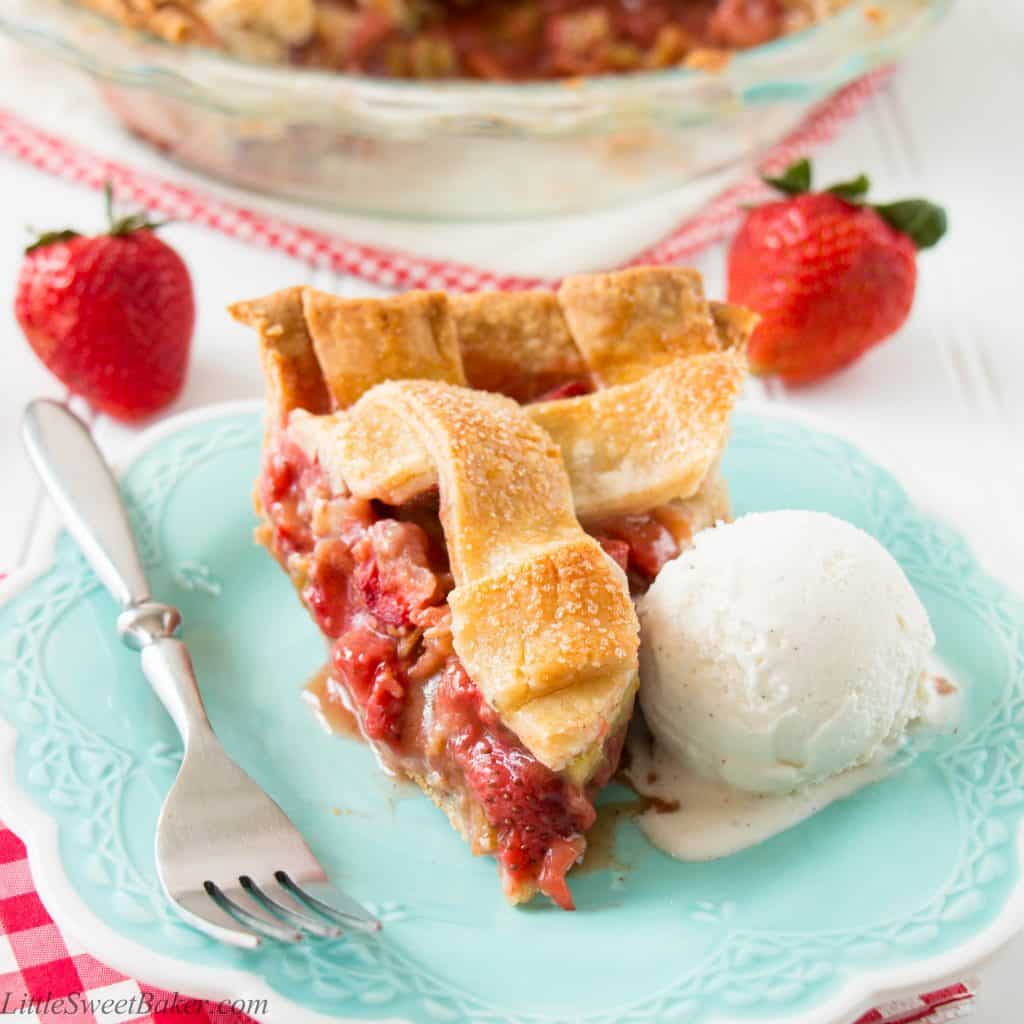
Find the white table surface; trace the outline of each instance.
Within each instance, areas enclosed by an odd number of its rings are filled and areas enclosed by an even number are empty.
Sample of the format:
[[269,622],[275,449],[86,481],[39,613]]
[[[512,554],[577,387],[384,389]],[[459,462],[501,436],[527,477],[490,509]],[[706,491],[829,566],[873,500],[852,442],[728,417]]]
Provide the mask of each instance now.
[[[869,170],[882,197],[922,194],[947,204],[953,230],[942,246],[921,258],[918,299],[910,322],[900,334],[849,371],[817,387],[794,392],[754,384],[745,401],[783,403],[822,417],[898,472],[919,499],[966,533],[987,566],[1024,593],[1024,543],[1020,524],[1024,505],[1024,346],[1017,309],[1024,286],[1018,237],[1024,221],[1024,130],[1020,111],[1024,100],[1024,4],[1018,0],[962,0],[952,16],[908,59],[893,83],[817,162],[821,181]],[[31,396],[64,394],[24,344],[10,310],[24,227],[96,226],[101,220],[97,194],[47,176],[0,156],[0,313],[6,328],[0,356],[0,463],[5,469],[0,499],[0,570],[17,565],[28,552],[44,509],[17,440],[19,409]],[[286,257],[247,247],[205,230],[179,223],[163,232],[189,263],[197,291],[199,314],[191,372],[186,391],[171,413],[216,401],[259,395],[262,385],[250,337],[221,311],[229,301],[313,278],[322,288],[340,284]],[[979,1024],[1016,1024],[1024,991],[1024,942],[1021,938],[981,972],[982,994],[974,1019]],[[17,73],[0,69],[0,105],[18,92],[21,110],[34,74],[41,85],[49,66],[20,60]],[[714,250],[700,261],[713,295],[721,293],[722,253]],[[100,420],[97,433],[114,455],[129,432]],[[431,248],[425,228],[419,249]]]

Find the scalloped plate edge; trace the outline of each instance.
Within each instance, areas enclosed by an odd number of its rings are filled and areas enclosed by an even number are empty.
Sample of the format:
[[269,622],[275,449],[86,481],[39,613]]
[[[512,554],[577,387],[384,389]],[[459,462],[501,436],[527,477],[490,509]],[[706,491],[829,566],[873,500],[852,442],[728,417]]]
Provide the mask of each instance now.
[[[0,716],[0,817],[24,841],[36,890],[59,928],[99,960],[123,974],[159,988],[209,1000],[265,1000],[269,1011],[258,1019],[270,1024],[338,1024],[341,1020],[358,1024],[358,1019],[325,1015],[299,1005],[273,989],[257,974],[240,970],[202,967],[154,952],[116,932],[87,906],[72,886],[62,867],[57,822],[33,801],[15,781],[16,728]],[[868,971],[849,980],[831,998],[784,1024],[850,1024],[857,1014],[892,998],[918,994],[954,982],[979,968],[1024,929],[1024,875],[999,915],[987,928],[960,947],[913,964],[885,970]],[[141,432],[118,461],[119,475],[151,447],[180,430],[223,417],[263,411],[263,401],[255,399],[217,404],[179,414]],[[52,566],[59,529],[54,527],[43,541],[33,545],[33,558],[0,583],[0,607],[8,602]],[[741,411],[799,423],[824,434],[843,437],[820,418],[756,402],[745,402]],[[1024,822],[1016,835],[1019,856],[1024,860]],[[722,1018],[717,1024],[751,1024],[747,1021]],[[873,459],[870,450],[844,437]]]

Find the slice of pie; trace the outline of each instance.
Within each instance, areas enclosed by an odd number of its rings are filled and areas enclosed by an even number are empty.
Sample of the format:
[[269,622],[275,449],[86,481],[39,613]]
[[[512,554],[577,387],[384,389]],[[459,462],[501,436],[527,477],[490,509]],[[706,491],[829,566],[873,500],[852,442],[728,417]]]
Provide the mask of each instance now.
[[727,495],[717,469],[731,410],[745,374],[744,344],[755,319],[746,310],[705,302],[699,277],[687,269],[641,269],[568,278],[557,293],[410,293],[387,299],[345,299],[298,287],[232,307],[233,316],[259,330],[270,409],[256,504],[263,521],[258,536],[286,570],[330,645],[330,694],[352,711],[386,768],[416,780],[477,852],[495,855],[508,899],[520,903],[543,891],[565,909],[573,906],[565,875],[582,856],[597,794],[616,769],[637,686],[638,626],[631,601],[698,530],[727,516]]

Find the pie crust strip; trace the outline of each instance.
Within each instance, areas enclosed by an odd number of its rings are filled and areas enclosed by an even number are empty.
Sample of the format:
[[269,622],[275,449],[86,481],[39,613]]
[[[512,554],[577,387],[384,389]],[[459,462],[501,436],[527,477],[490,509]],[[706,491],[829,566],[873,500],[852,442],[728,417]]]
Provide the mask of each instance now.
[[[642,511],[671,500],[690,498],[697,492],[725,444],[730,414],[745,376],[745,359],[740,352],[728,351],[678,360],[630,384],[606,389],[588,395],[522,407],[523,413],[552,439],[559,448],[568,474],[576,517],[586,522],[616,515]],[[317,444],[322,465],[358,497],[375,498],[399,505],[438,485],[435,455],[418,433],[393,422],[381,408],[377,417],[335,415],[324,421],[332,424],[330,444]],[[315,444],[322,428],[296,413],[292,418],[293,430]]]
[[[437,382],[419,380],[383,383],[368,391],[350,410],[327,417],[296,417],[289,433],[304,447],[312,445],[335,485],[354,491],[359,480],[359,495],[391,502],[396,496],[391,483],[376,486],[369,468],[401,465],[409,447],[402,439],[396,454],[384,449],[389,440],[412,438],[431,462],[455,586],[449,597],[455,651],[484,696],[536,757],[554,770],[561,770],[607,735],[637,679],[638,626],[624,574],[576,520],[569,480],[560,450],[519,404],[506,397]],[[422,487],[428,479],[419,463],[413,476]],[[373,435],[372,463],[361,439]]]
[[[373,385],[391,379],[431,379],[509,394],[520,402],[532,401],[567,381],[584,380],[603,386],[630,382],[675,360],[705,353],[742,349],[758,318],[746,309],[705,301],[698,274],[682,268],[637,268],[612,274],[579,275],[565,279],[557,295],[547,292],[485,292],[453,297],[440,292],[411,292],[383,299],[343,298],[307,288],[291,288],[229,308],[235,318],[259,331],[272,397],[281,418],[296,407],[324,413],[321,390],[327,388],[334,408],[345,408]],[[309,403],[309,377],[319,378],[315,407]]]

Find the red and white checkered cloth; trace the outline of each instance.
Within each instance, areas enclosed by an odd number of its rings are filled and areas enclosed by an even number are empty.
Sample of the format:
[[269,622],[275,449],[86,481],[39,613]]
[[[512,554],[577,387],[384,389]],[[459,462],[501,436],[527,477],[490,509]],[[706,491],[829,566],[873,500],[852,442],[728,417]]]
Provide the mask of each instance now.
[[[232,203],[112,160],[43,131],[0,108],[0,150],[29,163],[39,170],[98,189],[110,181],[119,195],[176,220],[198,223],[237,239],[279,251],[315,265],[389,288],[439,288],[458,292],[485,288],[518,289],[551,286],[555,281],[511,275],[361,244]],[[85,951],[70,947],[42,904],[34,887],[23,843],[0,823],[0,1016],[10,1014],[19,1022],[94,1024],[245,1024],[253,1019],[231,1008],[152,988],[104,966]],[[767,189],[754,174],[718,194],[700,213],[677,226],[666,238],[633,258],[629,264],[675,264],[729,235],[745,205],[764,196]],[[875,94],[891,73],[885,69],[855,81],[816,107],[793,133],[767,154],[759,169],[772,174],[827,141]],[[974,997],[969,985],[961,984],[869,1011],[853,1024],[942,1024],[965,1015]]]
[[[0,107],[0,150],[51,174],[101,190],[109,181],[120,199],[129,200],[176,221],[197,223],[247,243],[277,250],[314,265],[388,288],[428,288],[462,292],[490,288],[512,290],[554,286],[554,280],[505,274],[449,261],[431,259],[359,243],[232,202],[104,157],[84,147],[48,133]],[[628,264],[676,264],[728,236],[745,206],[770,194],[758,175],[752,174],[720,193],[697,214],[676,227],[667,237],[633,257]],[[758,170],[778,174],[793,160],[831,140],[891,76],[892,69],[881,69],[851,83],[812,109],[801,124],[765,156]]]
[[154,988],[110,969],[84,951],[70,946],[47,912],[35,890],[24,845],[15,834],[0,824],[0,1017],[8,1015],[19,1024],[177,1024],[250,1024],[253,1019],[229,1007]]

